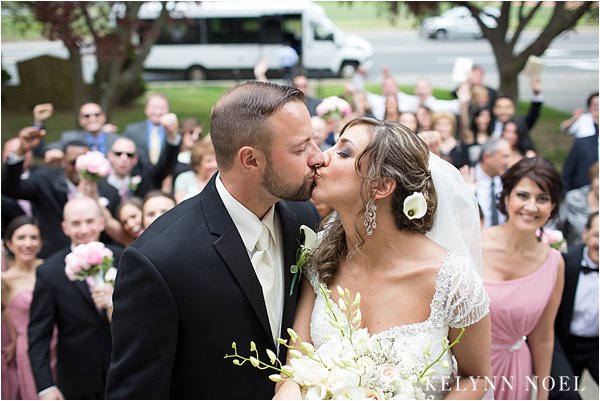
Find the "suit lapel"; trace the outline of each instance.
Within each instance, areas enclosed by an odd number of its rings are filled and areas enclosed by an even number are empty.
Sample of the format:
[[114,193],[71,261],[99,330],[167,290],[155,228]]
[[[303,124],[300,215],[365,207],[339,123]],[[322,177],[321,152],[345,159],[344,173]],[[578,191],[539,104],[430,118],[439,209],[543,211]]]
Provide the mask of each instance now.
[[94,312],[98,310],[95,305],[91,296],[91,294],[88,285],[86,281],[81,281],[77,280],[73,282],[72,282],[83,297],[94,310]]
[[216,250],[223,259],[251,305],[268,337],[272,338],[271,329],[261,286],[247,253],[245,246],[239,233],[217,192],[215,182],[217,175],[215,174],[200,196],[210,232],[220,237],[213,244]]

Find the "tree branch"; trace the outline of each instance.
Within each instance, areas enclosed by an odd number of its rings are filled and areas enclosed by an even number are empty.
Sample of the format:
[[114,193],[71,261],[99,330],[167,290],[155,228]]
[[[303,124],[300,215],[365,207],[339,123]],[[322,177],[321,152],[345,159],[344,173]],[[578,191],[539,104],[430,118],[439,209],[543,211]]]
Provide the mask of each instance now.
[[540,7],[541,7],[542,3],[540,0],[530,11],[527,16],[523,16],[525,2],[522,3],[519,9],[519,22],[517,27],[510,41],[510,46],[513,47],[515,46],[522,32],[531,20]]

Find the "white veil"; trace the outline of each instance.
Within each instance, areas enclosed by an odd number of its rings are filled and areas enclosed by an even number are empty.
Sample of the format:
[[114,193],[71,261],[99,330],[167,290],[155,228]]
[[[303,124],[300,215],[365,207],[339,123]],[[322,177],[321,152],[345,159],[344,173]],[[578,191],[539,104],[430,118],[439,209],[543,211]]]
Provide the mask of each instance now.
[[458,170],[449,163],[430,152],[429,165],[438,200],[434,224],[427,236],[445,248],[457,251],[462,255],[470,258],[477,272],[481,275],[483,271],[479,213],[476,198],[469,188]]

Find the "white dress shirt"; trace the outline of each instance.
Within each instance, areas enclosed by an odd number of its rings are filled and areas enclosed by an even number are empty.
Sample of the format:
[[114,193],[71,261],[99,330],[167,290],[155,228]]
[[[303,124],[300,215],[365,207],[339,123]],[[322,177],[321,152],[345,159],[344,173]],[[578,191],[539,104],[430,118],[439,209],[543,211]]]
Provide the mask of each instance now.
[[[502,190],[502,183],[500,177],[496,176],[492,178],[485,173],[479,164],[476,164],[475,168],[476,188],[476,198],[483,212],[484,218],[484,227],[491,227],[492,225],[490,212],[492,203],[491,192],[491,185],[492,179],[494,180],[496,196],[500,194]],[[498,224],[503,224],[506,220],[506,216],[498,210]]]
[[[257,216],[232,196],[225,187],[222,182],[219,174],[216,180],[216,189],[233,221],[241,237],[247,251],[248,256],[251,261],[255,250],[255,246],[261,233],[263,224],[267,226],[271,234],[270,252],[275,268],[273,272],[276,285],[275,289],[276,299],[269,302],[265,299],[265,304],[270,315],[277,317],[274,321],[270,321],[274,343],[277,344],[277,338],[280,337],[284,295],[283,253],[280,246],[281,242],[281,225],[275,211],[275,206],[272,206],[262,220],[259,220]],[[260,279],[261,275],[257,275],[259,282],[263,285]]]
[[[590,273],[586,274],[580,270],[574,300],[573,313],[570,326],[570,334],[582,337],[598,337],[599,333],[599,280],[598,273]],[[590,268],[598,270],[598,265],[593,263],[588,256],[588,246],[583,248],[583,256],[581,264]]]

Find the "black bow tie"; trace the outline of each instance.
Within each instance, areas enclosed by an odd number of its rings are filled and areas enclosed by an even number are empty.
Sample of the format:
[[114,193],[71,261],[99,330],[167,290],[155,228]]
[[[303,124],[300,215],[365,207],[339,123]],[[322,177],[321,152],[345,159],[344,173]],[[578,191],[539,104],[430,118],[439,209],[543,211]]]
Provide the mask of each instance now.
[[587,274],[592,273],[598,273],[599,271],[598,269],[590,268],[592,267],[585,266],[581,265],[583,266],[580,266],[580,271],[587,275]]

